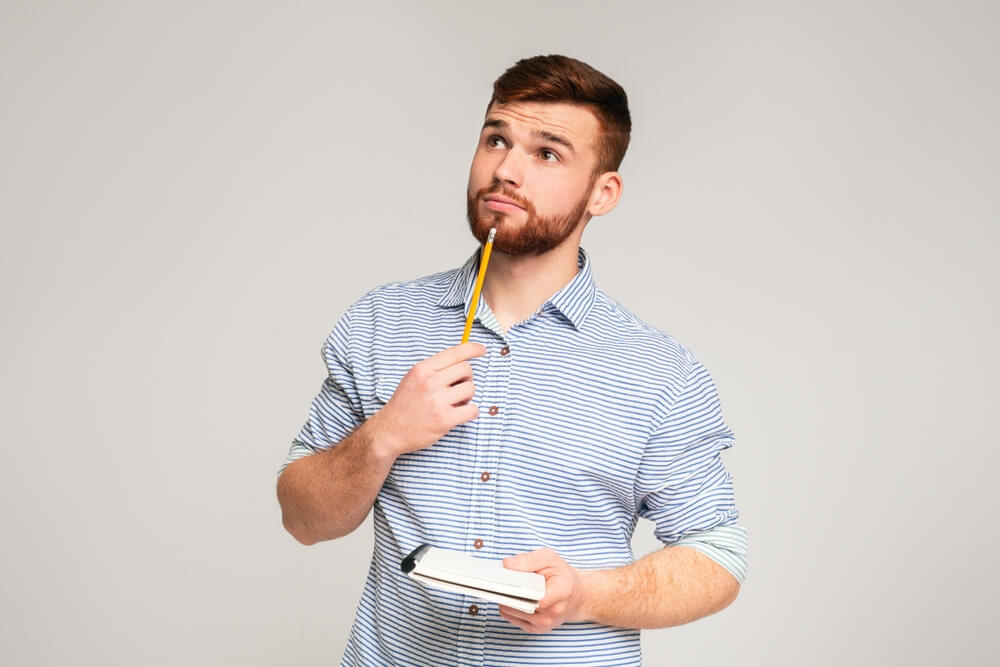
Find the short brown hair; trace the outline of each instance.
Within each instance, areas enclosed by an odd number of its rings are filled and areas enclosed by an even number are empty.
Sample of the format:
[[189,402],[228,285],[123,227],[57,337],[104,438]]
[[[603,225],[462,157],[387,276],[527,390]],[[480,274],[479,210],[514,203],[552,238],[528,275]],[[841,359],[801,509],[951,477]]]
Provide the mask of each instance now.
[[563,102],[579,104],[588,107],[597,117],[601,130],[597,143],[598,159],[597,172],[615,171],[619,168],[629,143],[631,122],[626,93],[618,83],[582,61],[560,55],[548,55],[522,59],[507,70],[494,82],[494,91],[488,107],[495,103],[504,104],[511,102]]

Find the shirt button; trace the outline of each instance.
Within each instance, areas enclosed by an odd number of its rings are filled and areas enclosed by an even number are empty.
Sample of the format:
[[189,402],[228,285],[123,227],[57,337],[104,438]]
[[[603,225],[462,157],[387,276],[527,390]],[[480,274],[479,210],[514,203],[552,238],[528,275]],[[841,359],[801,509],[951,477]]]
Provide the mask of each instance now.
[[490,416],[494,416],[499,413],[499,408],[496,406],[491,406],[488,411]]
[[468,610],[470,614],[470,615],[474,616],[478,614],[479,612],[479,607],[475,604],[471,604]]
[[489,472],[482,472],[481,477],[481,481],[483,482],[487,482],[489,481],[491,476]]
[[478,550],[482,548],[484,544],[482,539],[476,539],[474,542],[474,548]]
[[510,349],[509,346],[505,346],[501,348],[500,353],[501,356],[506,356],[510,353]]

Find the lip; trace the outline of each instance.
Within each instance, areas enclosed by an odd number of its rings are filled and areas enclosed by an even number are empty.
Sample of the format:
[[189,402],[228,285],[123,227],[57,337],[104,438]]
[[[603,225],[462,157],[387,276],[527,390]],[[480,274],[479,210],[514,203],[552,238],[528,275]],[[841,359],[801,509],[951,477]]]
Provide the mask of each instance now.
[[487,195],[484,199],[485,205],[492,210],[503,212],[507,212],[524,211],[525,209],[521,206],[517,204],[512,200],[498,195]]

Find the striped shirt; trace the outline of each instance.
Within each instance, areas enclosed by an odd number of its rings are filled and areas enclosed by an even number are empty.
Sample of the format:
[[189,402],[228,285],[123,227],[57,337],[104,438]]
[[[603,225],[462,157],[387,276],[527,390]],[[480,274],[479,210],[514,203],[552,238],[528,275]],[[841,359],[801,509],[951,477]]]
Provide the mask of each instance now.
[[[671,337],[649,326],[595,287],[587,254],[580,249],[578,274],[529,318],[504,332],[482,297],[470,340],[486,345],[487,355],[471,359],[479,417],[453,429],[432,446],[397,458],[373,505],[375,551],[342,665],[640,665],[639,630],[569,622],[545,634],[528,634],[500,617],[496,604],[422,586],[401,573],[400,561],[422,542],[494,560],[548,546],[577,569],[607,569],[634,562],[630,541],[639,516],[653,521],[660,542],[694,548],[715,559],[742,582],[746,565],[746,535],[738,520],[731,479],[719,455],[733,444],[733,434],[723,420],[713,381],[702,365]],[[308,421],[292,444],[286,463],[337,444],[387,402],[412,365],[460,341],[478,266],[478,251],[459,269],[374,289],[351,307],[337,323],[321,350],[329,375],[311,406]]]

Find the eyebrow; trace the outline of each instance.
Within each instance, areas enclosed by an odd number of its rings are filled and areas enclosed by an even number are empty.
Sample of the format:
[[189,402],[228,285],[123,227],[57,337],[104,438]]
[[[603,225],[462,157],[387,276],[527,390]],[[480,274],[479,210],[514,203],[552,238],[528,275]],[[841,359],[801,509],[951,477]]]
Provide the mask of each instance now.
[[[553,143],[559,144],[566,147],[571,151],[575,153],[575,148],[571,142],[566,138],[560,135],[544,130],[534,130],[532,135]],[[507,121],[500,119],[489,119],[484,123],[483,128],[492,127],[500,129],[506,129],[510,127]]]

